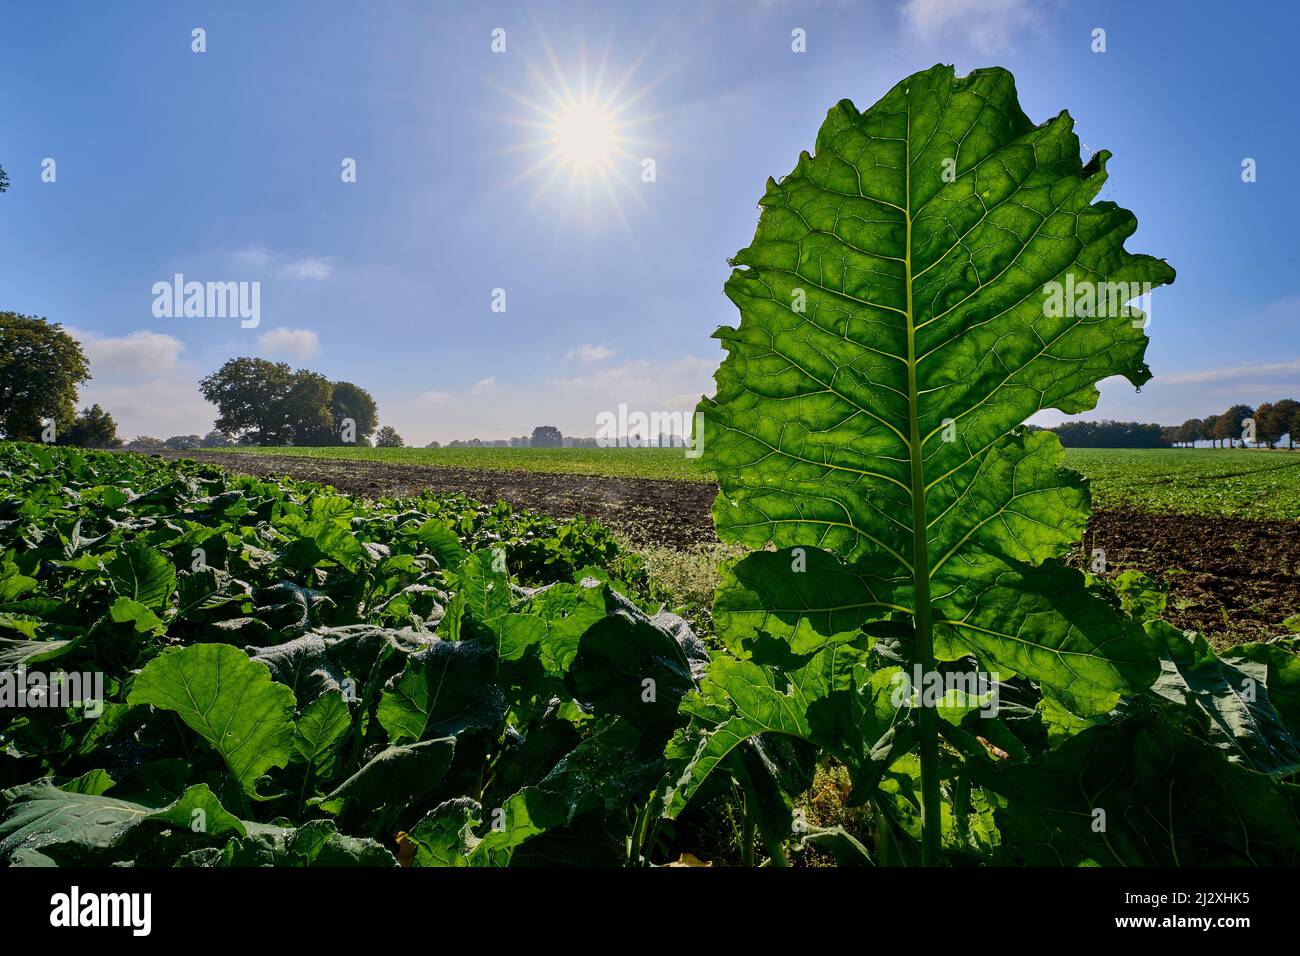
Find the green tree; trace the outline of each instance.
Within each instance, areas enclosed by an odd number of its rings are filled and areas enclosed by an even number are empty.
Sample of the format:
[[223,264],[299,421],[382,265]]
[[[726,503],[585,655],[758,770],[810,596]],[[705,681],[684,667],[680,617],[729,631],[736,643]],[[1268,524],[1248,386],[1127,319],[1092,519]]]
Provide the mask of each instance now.
[[558,448],[563,446],[563,437],[559,429],[554,426],[537,426],[532,433],[531,442],[531,447],[548,448]]
[[1283,399],[1276,402],[1260,404],[1255,415],[1258,439],[1266,442],[1270,448],[1275,447],[1277,441],[1284,435],[1288,435],[1288,448],[1294,448],[1292,421],[1300,407],[1300,403],[1291,399]]
[[293,374],[286,363],[273,363],[262,358],[241,357],[229,360],[218,370],[200,381],[200,390],[206,400],[217,406],[219,413],[215,426],[217,430],[248,438],[254,443],[263,445],[284,444],[291,438],[291,430],[284,416],[284,399],[292,386]]
[[232,359],[199,383],[205,399],[217,406],[220,413],[214,428],[241,444],[315,446],[342,444],[343,419],[351,419],[356,423],[355,443],[366,446],[377,424],[377,405],[368,392],[353,383],[333,382],[319,373],[304,368],[293,372],[286,363],[274,363],[261,358],[242,357]]
[[1249,405],[1238,404],[1232,406],[1216,419],[1213,434],[1215,438],[1228,441],[1228,448],[1235,448],[1235,441],[1242,440],[1243,430],[1243,421],[1254,416],[1254,410]]
[[201,443],[201,447],[207,448],[228,447],[235,444],[235,440],[229,435],[221,431],[213,430],[202,438]]
[[71,426],[76,412],[77,386],[91,377],[80,344],[63,330],[59,323],[48,323],[44,318],[0,310],[0,428],[7,438],[37,440],[41,437],[43,419],[53,419],[57,432]]
[[138,436],[127,444],[126,448],[130,450],[148,452],[154,452],[162,450],[166,447],[164,441],[155,437],[149,436]]
[[1202,419],[1190,418],[1177,428],[1175,440],[1189,447],[1193,447],[1195,442],[1205,437]]
[[182,451],[196,449],[202,447],[202,438],[194,434],[189,435],[180,435],[170,437],[164,441],[165,448]]
[[384,426],[378,430],[375,440],[375,447],[381,448],[394,447],[406,447],[403,439],[392,426]]
[[88,448],[120,448],[123,443],[117,434],[116,425],[111,415],[102,409],[97,403],[82,410],[70,425],[57,436],[58,443]]
[[371,394],[361,387],[346,381],[333,382],[333,391],[330,403],[330,408],[333,418],[335,443],[340,443],[345,420],[351,419],[354,423],[355,444],[366,445],[378,424],[377,405]]
[[290,433],[289,439],[292,444],[298,446],[315,446],[336,444],[338,440],[330,405],[334,386],[324,375],[306,370],[299,370],[293,374],[289,388],[282,400],[282,414]]

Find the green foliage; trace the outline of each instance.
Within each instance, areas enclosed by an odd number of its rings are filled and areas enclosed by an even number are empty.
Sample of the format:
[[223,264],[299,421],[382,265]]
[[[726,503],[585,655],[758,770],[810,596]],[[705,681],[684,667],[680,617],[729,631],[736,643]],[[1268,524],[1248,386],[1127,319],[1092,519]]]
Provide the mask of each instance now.
[[1088,476],[1095,508],[1131,508],[1140,511],[1284,521],[1300,520],[1300,496],[1295,492],[1300,482],[1300,458],[1281,452],[1235,451],[1202,448],[1161,450],[1067,449],[1067,463]]
[[8,311],[0,311],[0,433],[11,439],[37,440],[42,437],[43,419],[53,420],[57,434],[73,424],[78,385],[89,379],[90,373],[80,345],[57,323],[48,323],[45,319]]
[[330,408],[333,418],[333,433],[340,436],[344,429],[346,420],[351,420],[355,429],[355,437],[357,444],[366,444],[378,425],[377,404],[371,395],[364,389],[350,382],[341,381],[334,382],[330,402]]
[[326,376],[307,370],[298,370],[293,375],[286,393],[281,399],[281,413],[289,430],[289,441],[295,445],[329,444],[335,440],[333,411],[331,407],[333,386]]
[[1294,424],[1300,415],[1300,403],[1292,399],[1282,399],[1276,402],[1265,402],[1258,406],[1255,415],[1258,439],[1272,448],[1283,435],[1290,435],[1289,446],[1294,447],[1295,437],[1292,433]]
[[[1207,643],[1157,620],[1164,600],[1136,575],[1119,579],[1120,592],[1061,563],[1087,527],[1090,494],[1053,434],[1019,427],[1042,408],[1077,413],[1095,405],[1097,380],[1116,374],[1143,385],[1146,337],[1129,309],[1058,310],[1051,290],[1114,282],[1162,284],[1174,279],[1166,263],[1122,248],[1137,226],[1131,212],[1093,200],[1105,180],[1106,151],[1083,166],[1068,113],[1035,127],[1020,111],[1009,73],[983,69],[959,79],[948,66],[910,76],[864,113],[845,100],[830,111],[816,145],[781,182],[769,180],[755,241],[737,255],[726,292],[740,310],[740,325],[717,332],[727,352],[714,398],[704,400],[705,454],[721,485],[713,516],[721,540],[756,549],[723,569],[713,621],[731,656],[714,658],[700,689],[682,704],[692,720],[667,751],[682,771],[663,796],[666,815],[677,816],[721,770],[744,788],[754,823],[775,861],[791,832],[789,806],[810,780],[774,755],[782,739],[833,756],[850,770],[853,804],[872,806],[878,862],[1023,862],[1141,864],[1292,862],[1300,856],[1299,788],[1282,781],[1296,770],[1297,747],[1270,698],[1266,664],[1218,660]],[[1268,837],[1268,850],[1252,850],[1254,830]],[[1172,780],[1180,799],[1161,799]]]
[[1234,447],[1239,440],[1245,446],[1244,435],[1244,424],[1245,420],[1254,416],[1254,410],[1251,406],[1243,404],[1235,404],[1216,418],[1210,436],[1214,439],[1228,442],[1229,447]]
[[150,436],[138,436],[129,442],[124,446],[129,450],[135,451],[154,452],[159,451],[167,447],[165,440]]
[[562,447],[563,437],[559,429],[550,425],[546,426],[537,426],[534,430],[531,437],[531,447],[540,448],[557,448]]
[[244,652],[227,644],[203,644],[165,653],[152,660],[136,677],[127,704],[150,704],[159,709],[173,711],[217,751],[236,780],[249,791],[264,772],[287,764],[293,735],[294,694],[287,687],[273,682],[268,668],[249,659]]
[[259,358],[242,357],[229,360],[219,370],[199,381],[200,392],[207,401],[217,406],[220,414],[215,424],[216,429],[234,435],[252,434],[262,444],[288,443],[289,433],[282,409],[283,397],[291,387],[292,373],[287,363],[275,363]]
[[105,449],[116,448],[122,446],[122,440],[118,437],[115,423],[111,415],[96,404],[79,412],[70,426],[60,432],[57,439],[59,444],[67,444],[86,448]]
[[376,434],[375,443],[375,448],[402,448],[405,444],[403,439],[392,426],[382,426]]
[[358,443],[364,443],[374,428],[378,408],[369,393],[352,383],[331,381],[321,374],[304,369],[292,371],[286,363],[275,363],[259,358],[241,357],[229,360],[220,369],[200,381],[199,387],[204,398],[218,407],[217,431],[260,445],[292,444],[299,447],[338,444],[344,442],[344,419],[352,419],[354,426],[349,436]]
[[[102,712],[83,705],[0,707],[0,859],[10,864],[269,865],[394,865],[395,854],[419,846],[413,864],[502,865],[520,861],[625,863],[632,833],[667,766],[662,752],[679,723],[677,706],[702,669],[705,653],[680,617],[643,612],[629,596],[645,595],[645,574],[600,526],[583,520],[567,523],[456,498],[416,497],[363,504],[316,485],[236,477],[193,463],[0,442],[0,679],[59,671],[103,675]],[[462,855],[424,845],[456,806],[474,808],[458,831]],[[658,682],[653,700],[642,702],[646,676]]]

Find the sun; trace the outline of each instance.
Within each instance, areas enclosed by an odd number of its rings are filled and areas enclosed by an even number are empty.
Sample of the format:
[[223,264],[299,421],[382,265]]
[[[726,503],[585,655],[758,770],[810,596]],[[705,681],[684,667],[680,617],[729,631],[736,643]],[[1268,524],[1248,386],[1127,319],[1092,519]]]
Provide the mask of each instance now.
[[534,188],[529,207],[546,197],[556,200],[547,208],[558,209],[561,222],[575,209],[583,211],[589,228],[611,216],[629,228],[623,207],[626,200],[649,210],[647,183],[654,181],[659,155],[668,145],[644,137],[645,128],[660,118],[643,113],[647,96],[657,83],[636,85],[634,76],[646,55],[644,51],[611,82],[608,44],[594,70],[589,69],[585,39],[575,57],[563,62],[538,29],[539,49],[545,55],[545,69],[523,55],[524,75],[515,80],[516,88],[492,84],[527,112],[497,118],[529,132],[530,136],[502,151],[508,153],[533,153],[535,157],[503,185],[508,190],[527,183]]
[[619,157],[625,154],[615,109],[608,104],[590,97],[564,103],[554,112],[551,141],[556,159],[582,174],[602,173],[611,169]]

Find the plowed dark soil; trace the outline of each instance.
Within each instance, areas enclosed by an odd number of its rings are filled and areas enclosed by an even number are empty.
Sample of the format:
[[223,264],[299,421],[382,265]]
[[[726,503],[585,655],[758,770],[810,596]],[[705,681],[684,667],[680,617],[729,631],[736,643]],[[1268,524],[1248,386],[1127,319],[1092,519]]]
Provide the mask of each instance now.
[[1169,586],[1167,619],[1177,626],[1220,635],[1232,641],[1254,640],[1280,633],[1282,619],[1300,613],[1300,522],[1262,522],[1218,517],[1151,514],[1126,510],[1109,510],[1093,514],[1085,542],[1088,549],[1103,548],[1109,571],[1136,569],[1150,574]]
[[713,484],[652,479],[625,479],[528,472],[505,472],[353,460],[332,460],[222,452],[195,451],[164,454],[218,464],[233,472],[263,477],[290,477],[329,484],[346,493],[369,497],[407,495],[426,490],[438,493],[462,493],[483,502],[507,501],[511,506],[563,518],[584,515],[599,520],[637,544],[687,548],[699,542],[715,541],[710,509],[717,490]]
[[[1231,643],[1279,634],[1283,618],[1300,613],[1300,522],[1269,522],[1111,510],[1094,513],[1085,541],[1087,551],[1104,548],[1109,572],[1137,569],[1168,585],[1168,619],[1178,627],[1198,629]],[[422,490],[464,494],[483,501],[505,500],[515,507],[562,517],[585,515],[601,521],[636,544],[683,549],[716,541],[710,511],[716,489],[714,485],[649,479],[625,479],[523,472],[498,472],[362,461],[345,461],[198,451],[170,455],[210,461],[236,472],[266,477],[288,476],[332,485],[341,491],[366,497],[413,494]]]

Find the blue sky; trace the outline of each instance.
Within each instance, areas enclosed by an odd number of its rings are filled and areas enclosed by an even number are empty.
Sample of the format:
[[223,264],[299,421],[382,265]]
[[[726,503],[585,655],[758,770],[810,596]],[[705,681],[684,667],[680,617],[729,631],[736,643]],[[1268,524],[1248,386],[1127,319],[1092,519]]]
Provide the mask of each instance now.
[[[1293,98],[1297,5],[1278,0],[1237,8],[1205,2],[1031,2],[1027,0],[896,0],[888,2],[427,3],[26,3],[7,7],[0,42],[0,161],[12,183],[0,202],[0,308],[46,316],[79,332],[95,374],[81,398],[106,405],[126,436],[206,432],[214,416],[195,383],[232,355],[265,355],[363,384],[408,442],[526,434],[539,423],[590,436],[599,411],[688,409],[705,392],[722,354],[709,334],[737,317],[722,293],[728,258],[752,238],[765,177],[787,173],[838,98],[867,107],[903,76],[938,62],[1012,69],[1026,113],[1039,122],[1068,107],[1086,147],[1114,152],[1104,196],[1135,211],[1142,225],[1127,246],[1169,259],[1179,280],[1154,296],[1148,360],[1157,377],[1138,394],[1123,380],[1105,383],[1096,416],[1169,422],[1300,393],[1300,202],[1289,169],[1300,149]],[[551,166],[520,177],[546,155],[526,146],[540,134],[517,120],[540,117],[521,100],[552,106],[551,89],[582,87],[584,52],[589,87],[604,56],[603,96],[634,66],[617,96],[632,142],[613,168],[615,200],[564,171],[546,186]],[[181,272],[190,280],[261,282],[261,325],[244,330],[236,319],[154,317],[152,285]],[[1242,158],[1257,160],[1258,181],[1242,183]],[[807,53],[791,52],[792,29],[806,30]],[[341,182],[343,158],[356,159],[357,182]],[[640,159],[655,159],[656,181],[641,182]],[[193,28],[206,30],[207,53],[191,51]],[[1091,52],[1093,28],[1106,30],[1106,53]],[[506,30],[506,53],[491,52],[493,29]],[[43,159],[56,160],[56,182],[41,181]],[[495,288],[506,289],[506,312],[491,311]]]

